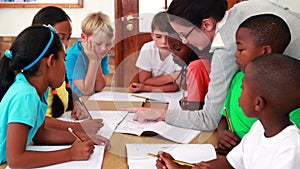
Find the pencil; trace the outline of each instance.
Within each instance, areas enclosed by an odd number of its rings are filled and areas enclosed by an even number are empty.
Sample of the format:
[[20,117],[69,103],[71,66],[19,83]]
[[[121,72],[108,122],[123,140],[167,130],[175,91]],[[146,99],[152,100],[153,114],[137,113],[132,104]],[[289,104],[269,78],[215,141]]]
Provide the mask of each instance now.
[[[174,162],[178,164],[192,167],[196,165],[194,164],[192,164],[187,162],[176,160],[171,160]],[[148,157],[149,156],[158,158],[158,156],[154,154],[148,153]]]
[[158,100],[156,99],[150,98],[148,97],[135,94],[131,94],[132,96],[145,99],[150,100]]
[[90,118],[91,119],[93,119],[87,108],[81,98],[79,98],[79,101],[86,111],[88,115]]
[[71,133],[75,138],[81,142],[83,142],[83,140],[75,133],[71,127],[68,128],[69,133],[70,131]]
[[227,123],[229,127],[229,129],[232,133],[233,131],[233,129],[229,119],[229,114],[225,106],[224,109],[226,116]]

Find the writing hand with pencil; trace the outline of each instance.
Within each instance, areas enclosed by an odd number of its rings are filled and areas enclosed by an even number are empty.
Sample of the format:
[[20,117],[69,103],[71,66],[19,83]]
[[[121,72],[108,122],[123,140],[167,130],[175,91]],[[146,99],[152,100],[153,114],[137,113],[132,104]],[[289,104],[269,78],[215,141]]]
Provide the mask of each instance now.
[[217,135],[218,143],[215,149],[218,154],[225,155],[235,147],[240,142],[240,138],[235,134],[237,133],[232,132],[229,127],[228,121],[226,117],[227,116],[222,116],[221,120],[220,121],[218,126],[218,130]]
[[196,165],[176,160],[168,153],[160,151],[158,154],[158,159],[156,161],[156,167],[159,169],[189,169]]
[[72,128],[68,128],[68,130],[76,139],[76,140],[71,146],[69,153],[70,161],[87,160],[90,158],[91,154],[93,154],[94,150],[94,143],[90,140],[84,141]]

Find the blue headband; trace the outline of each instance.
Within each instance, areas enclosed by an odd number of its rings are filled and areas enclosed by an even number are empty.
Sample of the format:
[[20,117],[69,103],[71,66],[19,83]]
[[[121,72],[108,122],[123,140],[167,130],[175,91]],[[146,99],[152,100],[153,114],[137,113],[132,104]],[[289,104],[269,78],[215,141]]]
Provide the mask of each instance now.
[[5,51],[5,56],[10,59],[12,59],[13,55],[12,57],[12,51],[8,49],[6,50]]
[[51,35],[50,39],[46,46],[40,55],[30,64],[21,70],[22,73],[23,71],[27,70],[33,66],[39,61],[41,60],[41,59],[47,51],[49,48],[54,38],[54,35],[53,30],[52,30],[47,26],[49,28]]

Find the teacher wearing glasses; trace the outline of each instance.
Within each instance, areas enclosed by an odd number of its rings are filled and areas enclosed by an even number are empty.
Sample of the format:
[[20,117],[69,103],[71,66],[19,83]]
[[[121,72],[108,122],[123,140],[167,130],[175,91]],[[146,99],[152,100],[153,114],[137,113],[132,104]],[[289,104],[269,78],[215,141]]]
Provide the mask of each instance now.
[[293,12],[267,0],[255,0],[240,2],[228,11],[226,11],[227,7],[227,0],[173,0],[168,9],[169,18],[172,27],[179,35],[183,43],[193,45],[201,51],[210,45],[210,52],[214,54],[212,56],[209,89],[205,99],[205,103],[202,110],[193,111],[173,110],[167,110],[149,109],[141,108],[136,110],[135,119],[139,121],[156,120],[164,120],[168,123],[177,126],[185,128],[191,128],[204,131],[213,131],[217,126],[221,117],[220,113],[224,105],[224,103],[232,78],[237,71],[238,67],[235,62],[234,52],[236,51],[235,33],[239,25],[248,17],[264,13],[272,13],[284,19],[289,26],[292,36],[291,42],[287,48],[285,54],[296,57],[296,59],[300,60],[300,36],[299,32],[300,24],[300,14]]

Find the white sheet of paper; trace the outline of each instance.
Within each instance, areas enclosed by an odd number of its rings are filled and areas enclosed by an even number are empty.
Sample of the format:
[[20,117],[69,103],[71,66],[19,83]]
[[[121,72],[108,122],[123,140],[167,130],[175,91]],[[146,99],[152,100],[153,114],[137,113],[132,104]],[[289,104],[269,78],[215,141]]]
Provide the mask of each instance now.
[[[43,167],[35,168],[36,169],[70,169],[68,168],[77,169],[82,169],[86,168],[91,169],[100,169],[102,165],[103,161],[104,153],[104,146],[95,146],[94,152],[87,161],[74,161],[66,162],[58,164]],[[28,145],[27,150],[38,151],[51,151],[65,149],[71,147],[69,146],[29,146]],[[9,165],[8,167],[7,165],[6,169],[10,169]]]
[[114,92],[110,91],[104,91],[96,93],[91,96],[90,96],[89,100],[93,100],[110,101],[125,101],[129,102],[131,101],[142,102],[146,100],[143,98],[136,97],[131,95],[131,93]]
[[151,157],[146,154],[151,153],[157,155],[159,151],[162,151],[170,153],[176,160],[184,161],[190,163],[197,163],[202,161],[206,161],[214,159],[216,159],[216,153],[214,148],[213,145],[209,144],[126,144],[127,158],[127,164],[128,162],[129,169],[141,169],[139,168],[148,169],[156,169],[155,165],[156,161],[157,158]]
[[[126,116],[127,112],[125,111],[89,111],[89,112],[93,118],[94,119],[103,119],[104,126],[97,132],[97,135],[100,135],[108,139],[111,137],[116,127],[123,119]],[[84,120],[73,120],[71,117],[71,112],[69,111],[67,112],[65,112],[62,116],[58,118],[60,120],[72,122],[80,122]]]
[[144,96],[150,98],[166,102],[167,102],[171,101],[169,100],[175,98],[177,99],[178,98],[180,99],[182,97],[182,93],[179,91],[175,92],[145,92],[137,93],[136,95]]

